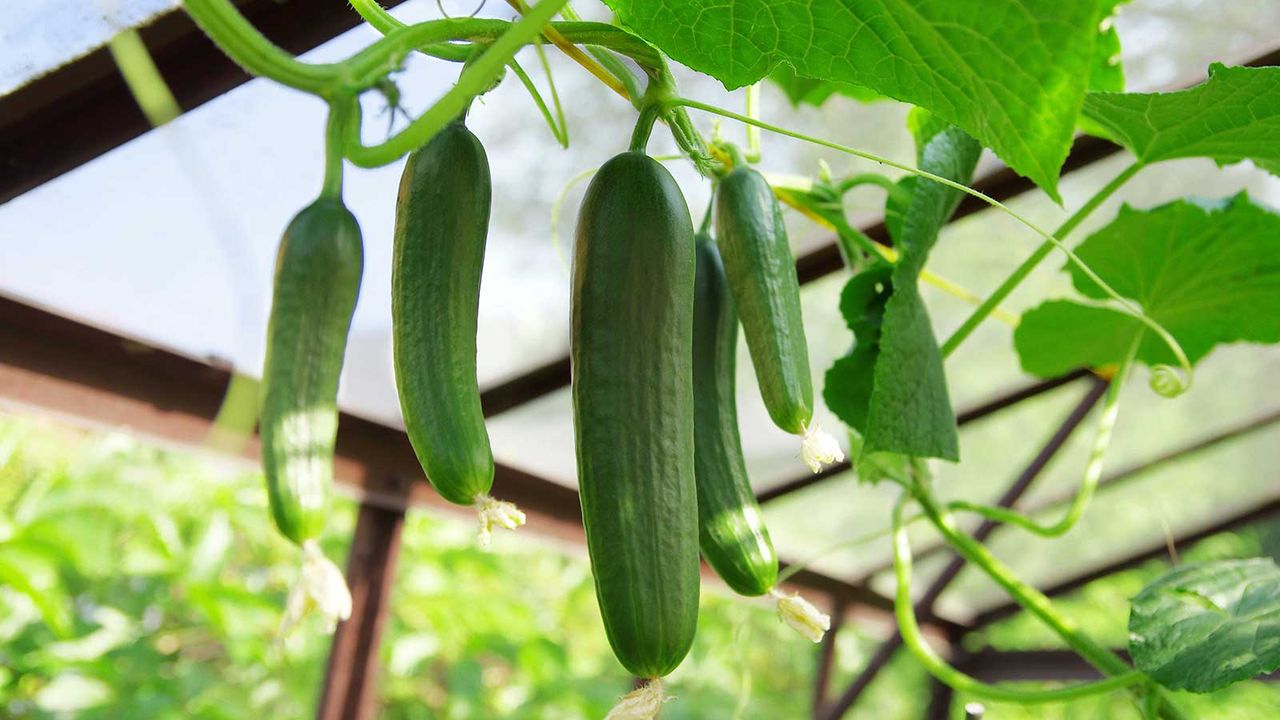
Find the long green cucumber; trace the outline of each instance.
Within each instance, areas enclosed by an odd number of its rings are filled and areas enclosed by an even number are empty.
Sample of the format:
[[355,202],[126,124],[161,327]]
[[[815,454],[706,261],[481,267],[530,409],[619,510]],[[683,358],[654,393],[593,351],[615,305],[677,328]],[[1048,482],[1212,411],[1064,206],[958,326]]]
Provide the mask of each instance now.
[[396,211],[392,281],[393,356],[397,387],[407,434],[428,479],[445,500],[468,506],[489,492],[494,478],[494,462],[481,408],[476,370],[476,339],[479,296],[491,201],[491,182],[487,156],[479,140],[460,121],[448,125],[427,144],[410,155],[402,174]]
[[571,321],[572,384],[581,506],[600,609],[610,644],[623,666],[634,675],[650,678],[664,676],[680,664],[694,640],[699,593],[698,524],[694,463],[692,360],[692,316],[695,263],[692,225],[683,195],[668,171],[643,153],[627,151],[602,165],[586,192],[578,220],[574,258]]
[[719,253],[710,237],[699,234],[697,241],[697,262],[694,298],[693,347],[695,458],[701,549],[703,557],[733,590],[745,596],[759,596],[771,591],[777,582],[778,561],[747,475],[738,426],[735,381],[738,320]]
[[780,207],[764,177],[752,168],[741,164],[722,178],[717,191],[716,217],[717,235],[730,288],[738,310],[763,399],[772,421],[783,430],[795,434],[804,434],[813,416],[813,389],[802,317],[798,281]]
[[360,287],[363,263],[362,237],[356,219],[339,199],[322,198],[300,211],[287,228],[278,251],[264,369],[260,428],[263,460],[272,515],[279,530],[299,545],[320,535],[326,522],[333,472],[333,455],[338,422],[337,391],[351,320]]

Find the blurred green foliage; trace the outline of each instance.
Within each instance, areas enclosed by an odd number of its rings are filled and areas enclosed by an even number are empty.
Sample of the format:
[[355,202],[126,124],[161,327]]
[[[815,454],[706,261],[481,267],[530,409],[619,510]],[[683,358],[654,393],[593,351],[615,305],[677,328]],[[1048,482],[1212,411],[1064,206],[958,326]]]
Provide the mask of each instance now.
[[[314,714],[329,644],[314,621],[292,636],[282,650],[274,641],[285,597],[297,573],[298,551],[270,526],[260,474],[214,455],[156,449],[122,433],[86,433],[43,421],[0,415],[0,718],[305,718]],[[552,720],[602,717],[631,682],[609,651],[595,604],[589,566],[582,547],[556,545],[529,532],[500,535],[492,552],[476,550],[471,517],[414,511],[407,519],[380,663],[381,718],[396,720],[511,717]],[[769,602],[737,599],[718,586],[704,592],[697,643],[687,661],[669,680],[665,718],[796,718],[808,715],[816,648],[779,623]],[[860,705],[885,718],[918,716],[919,671],[907,661],[906,671],[893,673]],[[353,527],[355,504],[339,498],[324,545],[327,554],[341,562]],[[871,651],[874,639],[852,631],[841,637],[841,657],[849,672]]]
[[[215,455],[159,449],[119,432],[88,433],[40,420],[0,415],[0,718],[173,719],[309,718],[315,710],[330,641],[311,621],[279,648],[274,641],[284,599],[297,573],[298,551],[270,525],[260,473]],[[585,549],[540,538],[533,532],[502,533],[491,551],[476,550],[471,517],[414,511],[407,519],[380,660],[380,717],[389,720],[488,719],[572,720],[600,718],[631,683],[610,652],[597,611]],[[706,584],[694,650],[669,680],[664,720],[787,719],[809,717],[815,646],[778,623],[769,602],[736,598],[718,584]],[[1157,561],[1096,583],[1062,602],[1081,625],[1118,647],[1124,644],[1127,599],[1166,566]],[[901,653],[869,688],[849,717],[900,720],[922,718],[930,690],[922,669]],[[1219,693],[1184,700],[1204,718],[1280,717],[1280,691],[1259,683],[1242,683]],[[986,718],[1138,718],[1126,695],[1116,695],[1064,705],[1025,708],[991,705]],[[862,668],[888,626],[846,626],[839,636],[832,688],[841,688]],[[1057,646],[1056,638],[1028,618],[1014,616],[974,639],[974,648],[1022,649]],[[1278,544],[1271,528],[1206,540],[1186,555],[1198,560],[1270,553]],[[339,498],[324,545],[327,555],[341,561],[353,528],[355,503]]]

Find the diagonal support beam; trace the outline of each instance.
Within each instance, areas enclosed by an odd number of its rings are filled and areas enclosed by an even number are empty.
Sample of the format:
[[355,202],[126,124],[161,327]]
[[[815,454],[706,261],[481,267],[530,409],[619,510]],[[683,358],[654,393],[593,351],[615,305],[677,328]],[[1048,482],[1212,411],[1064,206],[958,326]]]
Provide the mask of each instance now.
[[377,695],[378,650],[387,615],[404,520],[404,512],[361,504],[348,557],[346,576],[353,600],[351,617],[339,625],[334,634],[316,720],[369,720],[374,717]]
[[[1280,497],[1273,496],[1224,519],[1176,538],[1171,543],[1165,542],[1154,543],[1122,559],[1089,570],[1069,578],[1060,580],[1041,590],[1048,597],[1056,597],[1076,590],[1095,580],[1138,566],[1151,560],[1167,556],[1171,548],[1180,551],[1202,540],[1224,532],[1258,523],[1280,518]],[[974,628],[981,628],[1017,613],[1021,608],[1015,603],[1005,603],[986,610],[978,614],[973,624]]]
[[[1106,392],[1107,382],[1095,378],[1085,396],[1063,421],[1046,444],[1005,492],[996,504],[1001,507],[1011,507],[1016,503],[1062,447]],[[836,700],[818,716],[822,720],[837,720],[843,717],[901,646],[902,638],[897,630],[881,644],[867,665]],[[963,558],[956,556],[930,584],[915,606],[917,616],[932,619],[936,602],[959,574],[965,565]],[[980,542],[984,541],[997,526],[992,522],[985,522],[972,534]]]
[[[970,409],[957,414],[957,423],[961,426],[986,418],[1025,400],[1038,396],[1091,374],[1088,370],[1077,370],[1059,377],[1035,383],[1001,395]],[[851,469],[853,464],[849,459],[825,467],[820,472],[806,475],[771,487],[757,494],[757,500],[762,504],[820,483]]]

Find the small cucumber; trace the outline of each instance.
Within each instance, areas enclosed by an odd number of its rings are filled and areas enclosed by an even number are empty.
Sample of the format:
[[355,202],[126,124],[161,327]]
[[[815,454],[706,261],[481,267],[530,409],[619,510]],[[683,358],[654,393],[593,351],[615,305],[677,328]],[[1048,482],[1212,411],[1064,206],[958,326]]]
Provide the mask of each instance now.
[[695,464],[702,555],[722,579],[737,593],[748,596],[764,595],[775,587],[778,573],[778,561],[756,499],[750,487],[741,445],[736,408],[735,379],[738,321],[720,257],[714,242],[706,235],[697,236],[697,262],[694,298],[693,349]]
[[486,154],[479,140],[459,120],[440,131],[429,143],[411,154],[402,174],[396,211],[392,281],[393,356],[397,387],[407,434],[428,479],[445,500],[468,506],[489,492],[494,478],[494,463],[480,402],[476,368],[478,302],[491,202],[491,178]]
[[572,384],[581,506],[599,604],[610,643],[620,662],[634,675],[649,678],[665,676],[685,658],[695,635],[699,594],[698,522],[694,464],[692,325],[695,263],[692,225],[683,195],[668,170],[641,152],[625,152],[602,165],[585,194],[576,230],[571,317]]
[[321,198],[301,211],[289,224],[278,250],[263,376],[263,395],[260,426],[263,459],[271,510],[277,527],[289,539],[300,544],[320,536],[326,520],[333,472],[333,455],[338,422],[337,391],[351,321],[361,281],[364,254],[358,221],[339,199]]
[[798,435],[805,433],[813,417],[813,393],[796,270],[779,205],[764,177],[752,168],[741,164],[722,178],[717,191],[716,214],[717,236],[729,285],[738,310],[763,399],[772,421],[783,430]]

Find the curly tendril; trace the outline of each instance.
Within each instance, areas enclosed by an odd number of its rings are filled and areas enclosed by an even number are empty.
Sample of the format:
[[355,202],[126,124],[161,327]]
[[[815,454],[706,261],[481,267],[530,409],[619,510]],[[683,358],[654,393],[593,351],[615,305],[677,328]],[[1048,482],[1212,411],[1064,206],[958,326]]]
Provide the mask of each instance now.
[[1187,391],[1190,385],[1190,378],[1188,374],[1176,367],[1166,364],[1159,364],[1151,367],[1151,373],[1149,385],[1154,392],[1166,398],[1175,398]]

